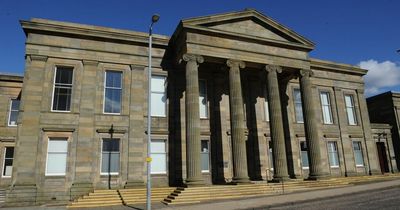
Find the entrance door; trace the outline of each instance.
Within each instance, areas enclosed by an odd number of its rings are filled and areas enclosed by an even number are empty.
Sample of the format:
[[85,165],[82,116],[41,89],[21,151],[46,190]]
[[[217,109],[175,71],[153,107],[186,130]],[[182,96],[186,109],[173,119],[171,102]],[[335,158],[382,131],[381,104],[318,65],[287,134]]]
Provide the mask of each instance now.
[[379,160],[381,171],[383,173],[389,172],[388,161],[387,162],[386,150],[384,142],[376,142],[377,148]]

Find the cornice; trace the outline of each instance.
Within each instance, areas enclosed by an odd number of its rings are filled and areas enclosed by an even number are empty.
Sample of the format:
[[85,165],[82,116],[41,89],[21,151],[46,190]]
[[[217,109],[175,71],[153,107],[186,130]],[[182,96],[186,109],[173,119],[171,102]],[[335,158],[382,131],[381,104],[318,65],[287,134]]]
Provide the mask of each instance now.
[[310,58],[310,61],[311,69],[315,69],[326,70],[335,72],[348,73],[362,76],[366,74],[369,71],[364,69],[354,66],[347,64],[337,63],[329,61],[321,60],[313,58]]
[[[34,18],[29,21],[21,20],[20,23],[25,33],[25,34],[34,33],[44,33],[67,34],[81,37],[94,38],[98,38],[121,41],[141,43],[148,44],[148,34],[143,32],[138,32],[127,30],[117,29],[73,23],[40,19]],[[168,36],[153,34],[153,44],[156,45],[167,46],[169,41],[169,37]]]

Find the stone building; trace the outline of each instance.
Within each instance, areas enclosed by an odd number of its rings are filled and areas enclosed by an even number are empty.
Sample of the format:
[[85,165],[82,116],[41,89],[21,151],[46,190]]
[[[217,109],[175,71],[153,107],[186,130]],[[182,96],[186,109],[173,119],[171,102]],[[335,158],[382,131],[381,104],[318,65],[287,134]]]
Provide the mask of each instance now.
[[[354,66],[310,58],[308,53],[314,49],[314,43],[268,17],[254,10],[235,12],[182,20],[171,37],[154,35],[151,85],[152,163],[152,179],[155,186],[218,184],[232,182],[239,183],[260,180],[319,179],[332,176],[351,176],[381,173],[373,131],[370,124],[364,92],[363,77],[367,71]],[[26,35],[26,63],[19,112],[11,185],[7,195],[7,201],[19,205],[36,204],[69,200],[98,188],[127,188],[144,186],[146,174],[147,73],[148,33],[38,19],[20,22]],[[376,125],[377,132],[388,131],[387,125]]]
[[[380,147],[380,150],[387,150],[389,154],[382,153],[379,159],[380,160],[380,164],[384,166],[384,171],[387,172],[391,171],[398,172],[398,167],[400,163],[400,135],[399,130],[400,122],[399,118],[400,110],[400,93],[392,92],[389,91],[372,97],[367,98],[367,102],[369,114],[371,122],[376,123],[386,123],[391,125],[391,136],[387,136],[386,133],[381,131],[377,133],[379,138],[383,140],[379,147]],[[384,141],[388,138],[388,142]],[[386,161],[387,158],[390,161]]]

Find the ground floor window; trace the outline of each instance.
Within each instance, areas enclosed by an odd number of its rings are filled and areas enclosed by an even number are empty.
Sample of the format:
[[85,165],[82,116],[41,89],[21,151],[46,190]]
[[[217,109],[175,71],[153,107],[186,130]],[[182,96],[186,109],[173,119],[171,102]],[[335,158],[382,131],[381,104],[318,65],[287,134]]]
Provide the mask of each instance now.
[[201,166],[202,172],[209,172],[210,170],[210,160],[209,145],[209,141],[207,140],[201,140]]
[[268,144],[268,154],[269,158],[270,170],[274,171],[272,170],[274,170],[273,163],[273,152],[272,150],[273,146],[272,141],[269,141]]
[[328,148],[328,152],[330,167],[339,167],[339,161],[337,149],[337,143],[334,141],[329,141],[327,144]]
[[101,168],[101,174],[106,175],[115,175],[119,174],[120,164],[120,143],[119,139],[114,139],[104,138],[102,142],[102,147]]
[[359,141],[353,141],[353,148],[355,160],[356,166],[364,166],[362,151],[361,142]]
[[166,145],[166,141],[161,139],[152,139],[151,142],[151,156],[152,160],[151,165],[151,173],[154,174],[163,174],[167,173],[167,160]]
[[47,156],[46,175],[50,175],[61,176],[65,175],[66,171],[67,156],[68,148],[68,143],[67,138],[49,138],[48,145]]
[[5,147],[4,154],[3,175],[2,173],[3,178],[4,177],[11,177],[12,173],[13,160],[14,152],[14,147]]
[[305,169],[309,169],[308,151],[308,149],[307,145],[305,141],[301,141],[300,143],[301,155],[302,168]]

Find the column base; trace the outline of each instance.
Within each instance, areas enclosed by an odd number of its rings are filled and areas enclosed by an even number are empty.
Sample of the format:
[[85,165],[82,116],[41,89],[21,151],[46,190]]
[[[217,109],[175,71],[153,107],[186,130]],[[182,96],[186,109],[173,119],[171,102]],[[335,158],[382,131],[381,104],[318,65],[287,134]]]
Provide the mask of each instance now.
[[331,176],[330,175],[326,173],[322,174],[318,174],[314,175],[311,174],[304,180],[313,181],[327,179]]
[[185,185],[189,187],[192,186],[196,186],[205,185],[205,183],[203,179],[199,178],[189,178],[191,179],[186,179]]
[[271,182],[278,183],[287,181],[291,181],[290,180],[289,176],[274,176],[272,180],[271,181]]
[[243,184],[250,183],[250,179],[247,177],[233,177],[232,179],[232,183],[239,184]]
[[125,188],[142,188],[146,186],[146,185],[143,181],[137,180],[129,180],[131,181],[127,181],[124,187]]

